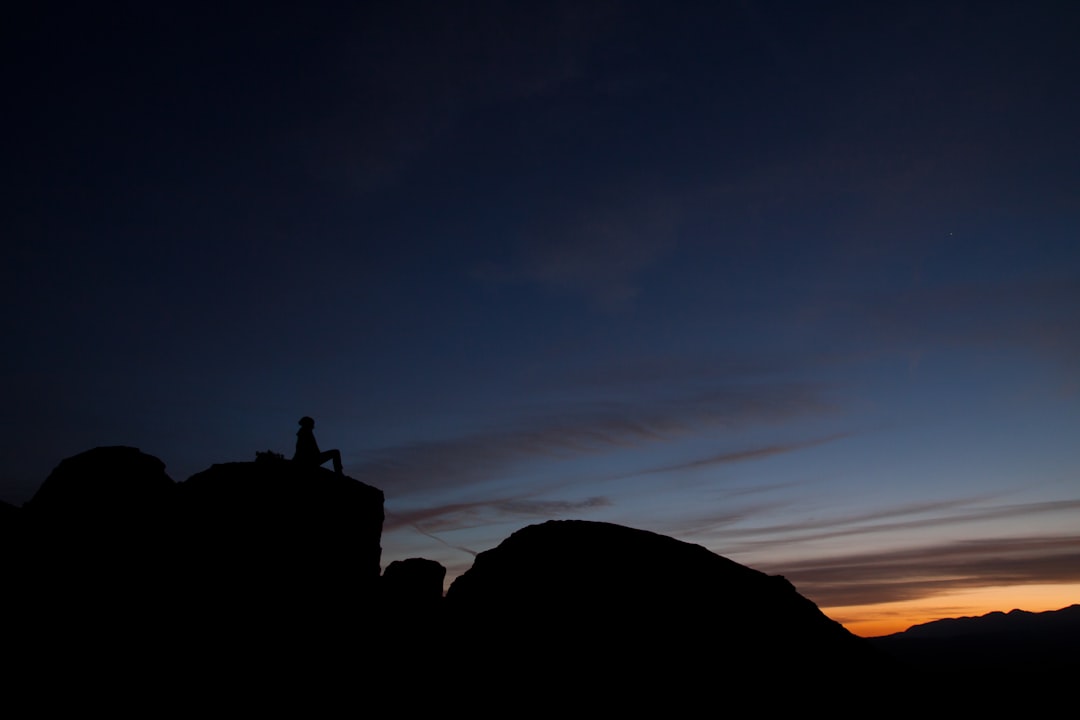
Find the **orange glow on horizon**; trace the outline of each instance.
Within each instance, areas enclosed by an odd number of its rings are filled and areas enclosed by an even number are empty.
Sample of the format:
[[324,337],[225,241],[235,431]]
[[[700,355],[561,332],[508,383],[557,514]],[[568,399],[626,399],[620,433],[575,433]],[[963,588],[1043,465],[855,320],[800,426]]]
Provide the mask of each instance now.
[[911,601],[855,606],[822,607],[822,612],[843,625],[854,634],[863,637],[874,637],[901,632],[913,626],[947,618],[979,616],[996,611],[1008,612],[1014,609],[1035,612],[1058,610],[1080,602],[1080,584],[1062,585],[1036,585],[991,587],[946,593]]

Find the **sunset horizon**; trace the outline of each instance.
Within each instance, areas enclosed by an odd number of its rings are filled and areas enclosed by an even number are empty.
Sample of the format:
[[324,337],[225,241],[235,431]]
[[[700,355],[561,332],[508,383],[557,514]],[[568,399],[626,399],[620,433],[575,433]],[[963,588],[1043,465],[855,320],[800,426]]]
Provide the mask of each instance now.
[[859,636],[886,634],[945,617],[1059,609],[1080,600],[1080,236],[1080,6],[1053,0],[919,3],[611,1],[312,3],[21,4],[4,24],[8,150],[4,164],[2,303],[0,501],[20,507],[62,460],[96,447],[127,445],[160,459],[177,484],[217,464],[254,461],[257,453],[309,459],[385,493],[381,564],[424,557],[445,567],[447,584],[518,529],[554,518],[606,522],[677,538],[769,575],[784,575],[804,597]]

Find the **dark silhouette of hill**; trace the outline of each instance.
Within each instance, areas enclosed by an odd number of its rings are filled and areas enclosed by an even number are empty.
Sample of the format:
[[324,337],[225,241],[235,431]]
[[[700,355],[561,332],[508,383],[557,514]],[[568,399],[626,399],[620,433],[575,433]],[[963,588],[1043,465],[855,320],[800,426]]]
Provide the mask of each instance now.
[[734,689],[746,683],[809,684],[826,694],[839,677],[869,690],[908,682],[901,663],[831,620],[782,577],[766,575],[697,546],[657,534],[602,522],[554,521],[524,528],[485,554],[442,595],[444,567],[417,557],[380,569],[383,492],[340,473],[261,453],[256,461],[218,464],[179,483],[169,478],[163,462],[134,448],[103,446],[62,461],[23,508],[0,507],[0,534],[6,546],[4,606],[7,671],[15,686],[61,683],[88,691],[123,686],[170,697],[192,697],[213,690],[256,697],[315,683],[334,696],[364,687],[365,698],[384,684],[405,680],[427,688],[427,698],[469,687],[482,704],[508,692],[532,699],[538,692],[555,706],[571,701],[611,709],[640,709],[642,703],[698,703],[713,699],[719,684]]
[[[730,679],[769,676],[795,678],[826,672],[845,675],[894,670],[874,648],[829,618],[782,577],[766,575],[695,545],[646,531],[601,522],[551,521],[519,530],[493,550],[479,554],[472,568],[456,579],[446,594],[447,608],[492,659],[521,655],[519,647],[531,648],[519,662],[543,664],[548,653],[585,645],[588,651],[560,654],[559,662],[566,676],[593,682],[597,663],[615,670],[621,682],[672,684],[695,676],[700,681],[718,674]],[[495,662],[490,672],[499,673],[501,663]]]
[[996,677],[1012,683],[1068,673],[1072,674],[1080,669],[1080,605],[1073,605],[1059,610],[1035,613],[1015,609],[1010,612],[993,612],[982,616],[945,619],[914,626],[903,632],[870,639],[872,644],[906,663],[937,676],[955,675],[959,673],[976,674],[983,678]]

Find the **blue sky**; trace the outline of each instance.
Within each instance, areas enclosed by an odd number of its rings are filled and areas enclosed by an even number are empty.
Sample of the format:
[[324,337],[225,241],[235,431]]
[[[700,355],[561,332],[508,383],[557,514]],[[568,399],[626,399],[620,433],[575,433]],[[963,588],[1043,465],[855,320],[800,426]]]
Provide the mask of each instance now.
[[[468,3],[278,4],[102,9],[34,6],[4,28],[11,152],[4,164],[4,316],[2,500],[23,503],[61,459],[98,445],[131,444],[164,460],[173,479],[268,449],[291,454],[298,417],[311,414],[321,446],[341,448],[347,473],[387,494],[384,562],[417,555],[442,561],[453,577],[516,528],[558,516],[614,521],[699,543],[750,566],[787,575],[802,592],[855,626],[874,612],[914,618],[1007,602],[1052,605],[1076,594],[1080,551],[1080,323],[1080,110],[1074,42],[1080,19],[1070,3],[743,3]],[[950,601],[971,588],[1000,588],[996,595]]]

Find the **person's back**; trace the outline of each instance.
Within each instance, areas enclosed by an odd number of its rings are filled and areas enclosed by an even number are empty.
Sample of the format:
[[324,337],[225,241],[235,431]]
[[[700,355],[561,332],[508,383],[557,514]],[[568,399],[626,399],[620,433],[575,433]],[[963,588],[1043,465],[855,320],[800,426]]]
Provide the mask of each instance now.
[[342,464],[339,451],[335,449],[321,452],[314,435],[313,430],[315,422],[312,418],[305,416],[299,420],[300,428],[297,432],[296,450],[293,457],[293,461],[317,467],[332,459],[335,472],[342,473]]
[[301,426],[297,433],[296,450],[293,459],[302,462],[312,462],[317,458],[320,453],[318,445],[313,432],[313,420],[311,425],[305,425],[304,421],[311,418],[305,418],[301,420]]

